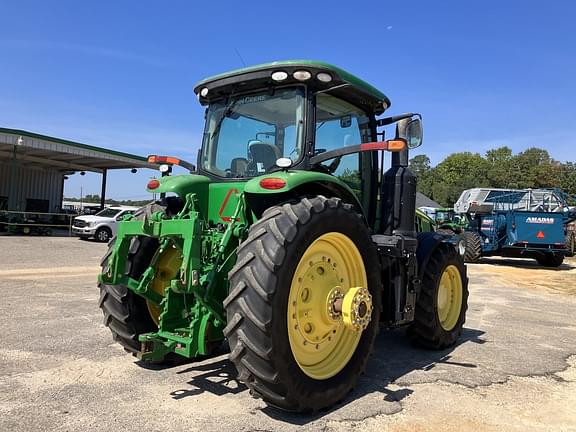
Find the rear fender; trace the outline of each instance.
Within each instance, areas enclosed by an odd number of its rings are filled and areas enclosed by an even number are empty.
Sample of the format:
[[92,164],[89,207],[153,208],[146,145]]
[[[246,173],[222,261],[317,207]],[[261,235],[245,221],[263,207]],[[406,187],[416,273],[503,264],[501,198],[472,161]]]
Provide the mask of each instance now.
[[[165,193],[175,193],[184,203],[186,200],[186,196],[191,193],[195,193],[199,206],[198,210],[199,210],[203,219],[207,219],[208,206],[209,187],[211,180],[205,176],[192,174],[188,175],[167,176],[157,179],[158,183],[157,187],[153,189],[147,188],[147,192],[160,194]],[[152,181],[147,184],[152,184]]]
[[[319,172],[311,171],[282,171],[255,178],[247,182],[244,190],[247,205],[257,218],[268,208],[285,202],[298,199],[304,196],[308,196],[323,195],[329,197],[337,197],[352,205],[358,213],[364,216],[364,212],[358,199],[350,187],[339,179],[331,175]],[[267,178],[284,179],[285,185],[278,189],[267,189],[261,186],[261,181]]]
[[207,195],[208,190],[208,186],[211,180],[205,176],[191,174],[193,175],[187,175],[167,176],[157,179],[159,185],[153,189],[147,188],[148,193],[174,193],[184,200],[188,193],[195,193],[203,195]]
[[420,280],[422,280],[424,272],[430,258],[438,248],[455,248],[452,244],[447,241],[449,236],[434,232],[424,232],[417,235],[418,244],[416,253],[418,266],[418,276]]

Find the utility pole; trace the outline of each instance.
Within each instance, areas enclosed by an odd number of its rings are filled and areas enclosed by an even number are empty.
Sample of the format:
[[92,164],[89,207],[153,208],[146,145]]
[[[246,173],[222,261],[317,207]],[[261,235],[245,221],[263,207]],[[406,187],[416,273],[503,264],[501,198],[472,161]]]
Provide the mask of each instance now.
[[102,176],[101,192],[100,203],[100,210],[103,210],[105,207],[105,201],[107,181],[107,169],[103,169]]

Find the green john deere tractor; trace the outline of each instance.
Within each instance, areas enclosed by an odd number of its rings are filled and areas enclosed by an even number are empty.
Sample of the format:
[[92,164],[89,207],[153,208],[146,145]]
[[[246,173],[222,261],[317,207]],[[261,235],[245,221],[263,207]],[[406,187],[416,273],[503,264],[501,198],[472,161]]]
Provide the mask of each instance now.
[[[293,411],[316,411],[344,399],[363,371],[379,328],[406,326],[411,341],[434,350],[454,345],[461,333],[467,308],[468,284],[464,263],[444,234],[417,231],[416,227],[425,223],[415,217],[416,178],[408,169],[408,149],[421,144],[422,134],[420,115],[412,113],[377,119],[391,105],[387,97],[372,86],[335,66],[311,61],[283,61],[251,67],[204,79],[194,88],[201,104],[206,106],[206,126],[196,168],[190,165],[191,175],[167,176],[149,181],[147,189],[163,197],[118,224],[117,235],[102,263],[100,305],[115,340],[143,360],[159,361],[175,355],[191,358],[208,355],[226,339],[240,380],[270,405]],[[395,124],[395,138],[386,140],[382,127]],[[385,152],[391,152],[391,168],[382,173]],[[152,157],[151,161],[179,164],[175,158]]]
[[466,218],[461,215],[456,215],[453,208],[436,208],[435,211],[435,220],[437,227],[437,231],[446,233],[451,235],[456,234],[458,235],[463,233],[468,226],[468,222]]

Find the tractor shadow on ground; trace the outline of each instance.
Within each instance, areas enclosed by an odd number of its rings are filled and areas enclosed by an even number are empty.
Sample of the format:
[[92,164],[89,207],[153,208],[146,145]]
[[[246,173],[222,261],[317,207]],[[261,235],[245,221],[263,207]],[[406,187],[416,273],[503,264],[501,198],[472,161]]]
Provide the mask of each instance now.
[[191,388],[176,390],[170,393],[171,397],[176,400],[187,397],[194,396],[207,392],[220,396],[227,394],[235,394],[246,391],[247,387],[236,379],[237,373],[236,369],[227,357],[220,357],[213,362],[209,362],[194,366],[185,370],[179,372],[177,374],[196,373],[187,383]]
[[534,270],[544,270],[561,272],[562,271],[569,271],[576,268],[575,263],[570,261],[565,261],[558,267],[546,267],[539,264],[536,260],[528,258],[494,258],[484,257],[476,264],[487,264],[505,267],[510,267]]
[[339,404],[327,410],[310,415],[296,414],[284,412],[271,407],[266,407],[261,410],[274,419],[297,425],[305,425],[341,409],[368,394],[381,393],[384,402],[399,402],[414,392],[409,388],[393,390],[388,387],[398,379],[413,371],[428,371],[440,364],[448,364],[455,367],[476,368],[476,364],[453,361],[451,354],[458,346],[468,342],[480,344],[486,343],[481,337],[484,333],[483,331],[469,328],[464,328],[461,336],[456,345],[444,350],[436,351],[419,348],[410,343],[403,328],[390,331],[382,331],[376,341],[373,355],[368,362],[365,374],[360,379],[355,389]]
[[135,362],[141,367],[150,370],[157,370],[157,371],[181,367],[190,366],[176,372],[179,375],[193,374],[192,378],[187,382],[189,388],[172,391],[170,395],[174,400],[182,399],[186,397],[195,396],[207,392],[220,396],[226,394],[234,394],[249,390],[246,386],[236,379],[237,375],[237,371],[233,364],[228,359],[229,348],[227,343],[222,343],[211,355],[193,359],[186,359],[179,356],[175,356],[162,363],[158,364],[140,361]]
[[[296,425],[306,425],[344,407],[368,394],[381,393],[384,402],[399,402],[414,391],[408,388],[393,390],[387,388],[401,377],[415,370],[428,371],[440,364],[448,364],[455,367],[476,368],[475,364],[453,361],[450,353],[460,345],[468,342],[482,344],[486,341],[480,338],[485,332],[465,327],[458,343],[449,349],[438,351],[426,350],[413,346],[406,337],[404,329],[381,332],[376,341],[374,352],[368,363],[365,375],[361,377],[356,388],[340,403],[328,410],[313,414],[299,414],[289,413],[267,406],[261,409],[264,414],[276,420]],[[217,357],[205,360],[200,364],[195,363],[188,368],[176,372],[183,375],[194,375],[187,382],[189,388],[172,391],[170,394],[173,399],[180,399],[208,392],[216,395],[235,394],[247,391],[247,387],[236,379],[237,372],[233,364],[221,352]]]

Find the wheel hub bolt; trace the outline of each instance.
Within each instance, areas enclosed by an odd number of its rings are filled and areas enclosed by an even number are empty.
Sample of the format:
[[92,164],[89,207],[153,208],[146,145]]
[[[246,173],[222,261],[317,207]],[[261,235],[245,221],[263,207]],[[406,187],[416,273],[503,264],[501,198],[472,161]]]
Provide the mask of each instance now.
[[327,308],[328,316],[333,320],[338,320],[341,318],[342,308],[343,295],[340,291],[338,287],[332,291],[329,296],[327,302]]
[[356,287],[349,290],[344,297],[342,303],[342,317],[345,325],[352,330],[357,331],[362,331],[367,328],[371,320],[372,304],[372,297],[368,289],[361,287]]

